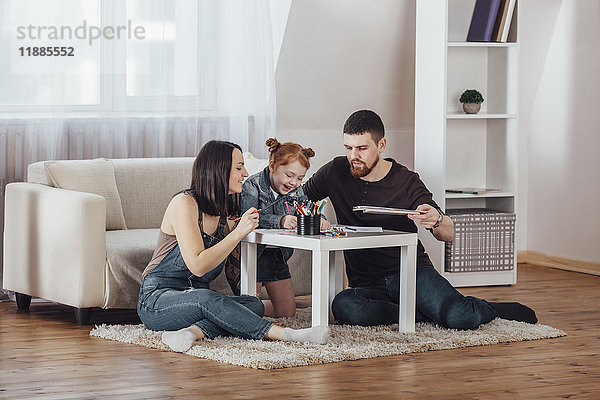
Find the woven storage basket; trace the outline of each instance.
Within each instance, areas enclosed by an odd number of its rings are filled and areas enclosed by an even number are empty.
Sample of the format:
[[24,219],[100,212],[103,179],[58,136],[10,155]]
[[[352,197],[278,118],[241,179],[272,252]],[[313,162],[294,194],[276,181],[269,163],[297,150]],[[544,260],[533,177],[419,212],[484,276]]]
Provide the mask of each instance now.
[[478,209],[458,209],[448,210],[447,214],[453,219],[455,232],[453,241],[446,243],[445,262],[445,272],[453,272],[496,271],[514,270],[514,242],[516,217],[514,213],[507,213],[494,210],[477,208]]

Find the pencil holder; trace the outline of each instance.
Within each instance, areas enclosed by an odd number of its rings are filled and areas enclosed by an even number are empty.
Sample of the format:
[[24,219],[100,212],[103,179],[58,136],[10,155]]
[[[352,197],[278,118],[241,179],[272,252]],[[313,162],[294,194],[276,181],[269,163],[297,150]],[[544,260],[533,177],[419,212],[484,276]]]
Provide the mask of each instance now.
[[320,220],[321,216],[319,214],[315,215],[307,215],[297,214],[297,233],[300,235],[320,235]]

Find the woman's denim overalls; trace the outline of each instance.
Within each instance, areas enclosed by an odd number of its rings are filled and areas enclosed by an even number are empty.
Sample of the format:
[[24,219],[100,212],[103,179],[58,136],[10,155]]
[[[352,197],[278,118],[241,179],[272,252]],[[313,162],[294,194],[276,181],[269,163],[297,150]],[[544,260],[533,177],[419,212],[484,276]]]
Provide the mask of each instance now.
[[[142,281],[137,309],[139,317],[148,328],[154,330],[177,330],[194,325],[198,326],[207,338],[213,339],[218,336],[233,335],[249,339],[262,340],[272,324],[260,317],[264,314],[264,306],[258,298],[253,296],[228,296],[209,289],[209,283],[221,273],[225,260],[212,270],[200,277],[196,276],[187,268],[177,244],[165,257]],[[199,223],[205,248],[215,245],[226,236],[225,230],[227,222],[226,217],[221,217],[214,237],[202,232],[202,213],[199,209]]]

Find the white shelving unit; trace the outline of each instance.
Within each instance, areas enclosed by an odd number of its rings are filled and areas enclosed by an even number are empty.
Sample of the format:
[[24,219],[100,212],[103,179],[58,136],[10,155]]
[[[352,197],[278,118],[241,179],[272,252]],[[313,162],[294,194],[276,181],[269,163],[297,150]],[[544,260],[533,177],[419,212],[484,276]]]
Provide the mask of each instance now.
[[[518,2],[515,8],[507,43],[465,42],[476,0],[416,0],[415,92],[415,169],[432,192],[437,203],[445,210],[460,208],[486,208],[517,213],[518,107]],[[515,284],[517,275],[516,254],[513,271],[459,272],[444,272],[444,245],[427,232],[420,235],[434,266],[455,286],[473,286]],[[485,100],[478,114],[465,114],[458,99],[465,89],[477,89],[482,93]],[[445,189],[454,187],[477,187],[500,188],[501,192],[482,195],[446,194]]]

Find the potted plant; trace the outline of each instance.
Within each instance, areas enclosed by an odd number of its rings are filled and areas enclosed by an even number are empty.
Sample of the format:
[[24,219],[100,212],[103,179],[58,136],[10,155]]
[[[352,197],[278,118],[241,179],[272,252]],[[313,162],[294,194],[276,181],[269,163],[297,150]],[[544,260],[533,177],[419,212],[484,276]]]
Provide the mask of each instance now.
[[463,109],[465,113],[470,114],[475,114],[479,112],[481,107],[481,104],[484,100],[483,96],[478,90],[474,89],[466,89],[462,94],[459,100],[463,105]]

